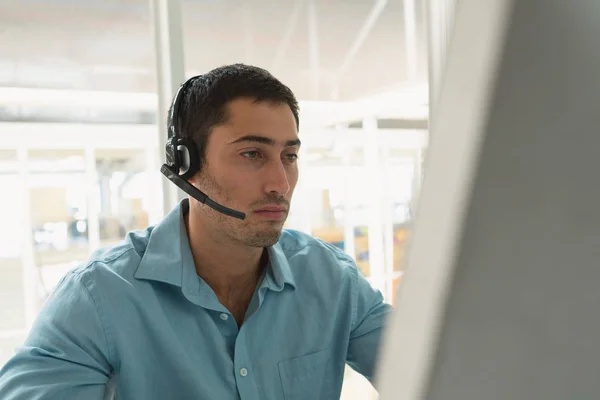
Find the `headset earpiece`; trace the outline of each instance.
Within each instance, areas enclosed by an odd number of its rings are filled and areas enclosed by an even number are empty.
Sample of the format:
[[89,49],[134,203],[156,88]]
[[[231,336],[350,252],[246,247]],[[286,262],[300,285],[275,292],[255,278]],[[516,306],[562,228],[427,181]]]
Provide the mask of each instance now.
[[189,138],[180,138],[177,142],[177,151],[179,158],[180,163],[179,166],[179,176],[186,180],[194,176],[199,169],[199,163],[198,154],[195,142]]
[[189,138],[181,138],[171,137],[167,143],[166,148],[166,163],[177,175],[186,180],[192,177],[199,169],[199,162],[197,149],[194,141]]

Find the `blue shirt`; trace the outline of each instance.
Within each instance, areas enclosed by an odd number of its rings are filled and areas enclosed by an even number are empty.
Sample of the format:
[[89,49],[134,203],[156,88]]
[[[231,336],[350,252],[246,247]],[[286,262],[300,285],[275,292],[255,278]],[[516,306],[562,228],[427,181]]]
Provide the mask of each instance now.
[[44,305],[24,345],[0,372],[0,396],[1,400],[75,399],[96,400],[112,395],[119,399],[198,399],[227,400],[335,399],[340,397],[345,363],[372,381],[384,323],[391,308],[360,274],[351,258],[327,243],[295,231],[284,231],[278,243],[268,249],[269,265],[257,287],[243,323],[239,329],[232,315],[221,305],[212,289],[196,274],[183,218],[188,203],[185,199],[157,226],[128,234],[124,243],[92,257],[88,264],[67,274]]

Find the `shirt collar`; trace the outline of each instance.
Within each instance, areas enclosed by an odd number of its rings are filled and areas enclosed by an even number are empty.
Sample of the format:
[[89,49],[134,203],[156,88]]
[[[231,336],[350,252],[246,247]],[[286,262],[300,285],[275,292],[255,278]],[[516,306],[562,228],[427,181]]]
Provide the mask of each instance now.
[[134,276],[138,279],[153,280],[167,283],[181,287],[184,280],[184,257],[188,251],[190,260],[192,259],[183,218],[184,212],[190,207],[186,199],[175,207],[159,224],[152,228],[146,248],[146,249]]
[[296,289],[296,283],[287,258],[284,253],[280,243],[278,243],[273,246],[268,248],[269,258],[269,267],[267,277],[268,286],[271,290],[278,291],[282,291],[286,283],[287,284]]
[[[134,276],[138,279],[158,281],[181,287],[186,295],[199,295],[202,282],[198,277],[196,273],[183,217],[189,209],[188,199],[184,199],[156,226],[152,229],[145,252]],[[279,242],[268,248],[269,260],[269,267],[264,281],[269,289],[276,291],[282,291],[286,283],[295,288],[296,283],[286,256]]]

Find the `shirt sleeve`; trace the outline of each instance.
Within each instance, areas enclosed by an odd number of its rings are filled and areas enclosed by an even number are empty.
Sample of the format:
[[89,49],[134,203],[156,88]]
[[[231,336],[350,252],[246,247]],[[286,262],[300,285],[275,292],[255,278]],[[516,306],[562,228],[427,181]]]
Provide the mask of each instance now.
[[7,400],[86,399],[92,400],[104,398],[105,391],[111,372],[108,342],[102,319],[95,300],[79,274],[69,273],[59,284],[55,291],[46,302],[32,327],[25,343],[0,371],[0,399]]
[[367,280],[358,272],[357,268],[352,268],[354,282],[353,289],[353,307],[354,317],[348,346],[347,363],[356,371],[364,376],[373,384],[375,380],[374,375],[377,366],[378,356],[387,319],[393,310],[390,304],[385,303],[381,292],[373,288]]

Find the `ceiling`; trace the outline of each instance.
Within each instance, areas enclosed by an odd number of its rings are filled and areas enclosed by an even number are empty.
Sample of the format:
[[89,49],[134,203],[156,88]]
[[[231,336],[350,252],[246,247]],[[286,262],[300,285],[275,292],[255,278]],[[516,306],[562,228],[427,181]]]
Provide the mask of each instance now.
[[[220,65],[236,62],[250,63],[266,68],[291,87],[301,100],[352,100],[409,84],[426,82],[427,74],[424,17],[419,0],[415,10],[415,72],[410,77],[405,37],[403,0],[388,0],[354,57],[349,57],[349,53],[377,0],[182,0],[182,13],[186,71],[188,75],[203,72]],[[149,0],[0,0],[0,86],[77,89],[132,92],[156,92],[155,59]]]

